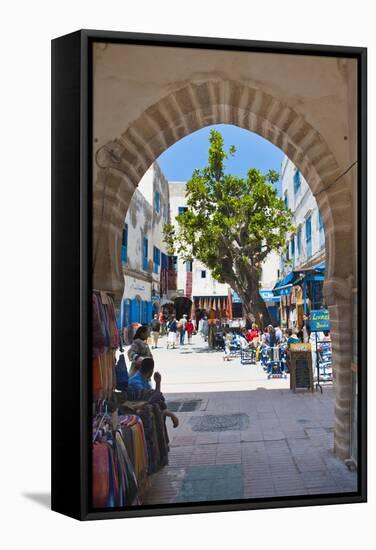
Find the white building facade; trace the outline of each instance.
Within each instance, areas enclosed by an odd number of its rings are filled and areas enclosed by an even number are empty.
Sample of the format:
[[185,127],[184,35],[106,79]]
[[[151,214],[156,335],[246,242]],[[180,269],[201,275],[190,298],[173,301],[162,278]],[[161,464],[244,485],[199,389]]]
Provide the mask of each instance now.
[[[192,315],[199,316],[204,309],[212,318],[222,318],[227,316],[228,312],[228,300],[231,293],[229,285],[217,281],[213,278],[210,270],[198,260],[195,259],[190,262],[184,262],[179,256],[176,260],[177,278],[177,298],[182,298],[180,309],[178,303],[178,309],[182,311],[187,311]],[[171,223],[177,228],[176,217],[187,209],[186,186],[186,182],[169,182],[170,209]],[[179,317],[180,312],[176,311]],[[183,298],[186,299],[184,304]]]
[[133,196],[124,223],[122,242],[122,262],[125,285],[123,297],[120,309],[118,322],[121,329],[126,330],[134,323],[149,323],[153,314],[159,312],[163,299],[167,300],[167,294],[163,282],[164,278],[162,271],[167,264],[167,256],[166,245],[163,241],[163,227],[169,220],[169,185],[158,165],[154,163],[145,174]]
[[[281,305],[282,321],[285,326],[302,326],[303,314],[308,314],[311,309],[317,309],[323,306],[323,297],[322,293],[325,265],[325,242],[324,225],[315,199],[306,181],[300,172],[286,156],[281,166],[282,197],[286,205],[293,213],[292,222],[296,229],[294,233],[289,236],[285,253],[280,256],[279,281],[282,290]],[[289,286],[288,279],[290,278],[293,286]]]

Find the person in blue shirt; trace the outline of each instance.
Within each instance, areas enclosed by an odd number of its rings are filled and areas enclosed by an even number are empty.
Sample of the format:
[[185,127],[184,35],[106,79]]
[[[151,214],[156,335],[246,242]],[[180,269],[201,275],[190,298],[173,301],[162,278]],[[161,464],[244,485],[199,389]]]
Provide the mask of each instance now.
[[[155,392],[161,393],[161,375],[158,371],[153,374],[154,368],[154,359],[147,357],[142,360],[139,370],[133,375],[129,378],[128,385],[128,390],[148,390],[153,389],[150,381],[153,376],[156,385],[155,388]],[[179,421],[177,416],[167,409],[163,411],[163,417],[170,417],[173,423],[173,427],[175,428],[179,425]]]
[[[128,385],[128,389],[133,390],[148,390],[152,389],[152,386],[150,380],[153,374],[154,366],[154,360],[151,358],[143,358],[138,371],[129,378]],[[160,391],[161,377],[160,373],[156,372],[154,374],[154,380],[156,384],[156,391]]]

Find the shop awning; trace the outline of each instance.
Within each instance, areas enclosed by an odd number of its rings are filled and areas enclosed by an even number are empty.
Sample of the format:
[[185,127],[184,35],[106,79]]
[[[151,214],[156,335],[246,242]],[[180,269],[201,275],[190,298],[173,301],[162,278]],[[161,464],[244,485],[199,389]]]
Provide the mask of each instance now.
[[308,268],[303,268],[295,273],[300,276],[302,281],[323,281],[325,277],[325,261],[324,261],[316,265]]
[[[280,296],[275,294],[273,290],[274,289],[261,289],[259,292],[261,297],[263,298],[264,302],[279,302],[280,300]],[[235,303],[241,303],[241,301],[237,293],[234,290],[232,297],[232,302]]]
[[295,279],[297,275],[293,272],[291,272],[286,276],[274,286],[273,291],[276,296],[285,296],[289,295]]

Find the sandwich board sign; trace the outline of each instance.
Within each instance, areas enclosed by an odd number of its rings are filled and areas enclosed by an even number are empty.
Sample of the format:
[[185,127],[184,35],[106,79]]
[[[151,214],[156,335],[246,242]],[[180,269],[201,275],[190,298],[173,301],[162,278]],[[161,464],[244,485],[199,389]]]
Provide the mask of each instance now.
[[298,389],[303,389],[314,391],[311,348],[311,344],[307,343],[297,343],[295,344],[291,344],[290,349],[290,387],[294,392]]

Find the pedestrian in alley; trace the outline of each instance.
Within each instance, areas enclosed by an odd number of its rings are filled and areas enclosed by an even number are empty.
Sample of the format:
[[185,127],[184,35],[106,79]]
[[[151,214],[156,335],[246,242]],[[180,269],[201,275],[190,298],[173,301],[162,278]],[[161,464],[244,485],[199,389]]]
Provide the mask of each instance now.
[[137,330],[134,336],[133,341],[128,351],[128,357],[131,362],[130,370],[129,375],[131,376],[136,373],[140,366],[143,359],[147,357],[152,358],[152,353],[149,346],[147,342],[149,335],[149,327],[146,325],[141,325]]
[[311,327],[309,315],[304,314],[303,319],[302,331],[303,337],[303,342],[308,343],[310,340],[311,331]]
[[300,343],[301,341],[297,334],[297,332],[296,328],[292,328],[294,329],[287,329],[287,337],[288,335],[287,342],[287,348],[290,349],[291,344],[293,344]]
[[154,314],[153,318],[150,324],[151,333],[153,344],[152,349],[156,349],[158,346],[158,341],[160,334],[161,324],[158,318],[158,314]]
[[207,341],[208,337],[209,328],[209,324],[207,315],[204,315],[203,320],[202,318],[201,332],[202,336],[204,339],[204,341]]
[[167,348],[168,350],[171,346],[174,350],[176,346],[177,330],[177,322],[174,314],[172,314],[167,324]]
[[268,333],[266,336],[266,343],[269,347],[273,347],[277,346],[280,342],[280,338],[278,333],[277,333],[275,328],[271,325],[269,325],[268,328]]
[[192,335],[194,331],[194,326],[191,318],[189,318],[186,325],[186,329],[188,340],[188,344],[191,344],[192,342]]
[[180,328],[180,345],[184,345],[186,328],[187,319],[187,315],[185,314],[183,314],[183,315],[179,322]]

